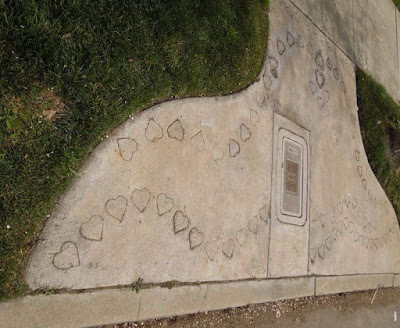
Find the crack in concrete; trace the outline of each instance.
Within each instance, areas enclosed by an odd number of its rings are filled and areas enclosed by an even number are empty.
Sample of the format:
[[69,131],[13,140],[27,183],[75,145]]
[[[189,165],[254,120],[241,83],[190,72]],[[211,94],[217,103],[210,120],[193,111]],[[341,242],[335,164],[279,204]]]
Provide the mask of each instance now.
[[204,305],[208,295],[209,285],[208,283],[206,289],[204,296],[204,297],[199,310],[197,313],[198,313],[202,312],[203,308]]
[[139,297],[138,312],[136,321],[140,320],[139,319],[140,314],[141,310],[141,308],[142,296],[139,296]]

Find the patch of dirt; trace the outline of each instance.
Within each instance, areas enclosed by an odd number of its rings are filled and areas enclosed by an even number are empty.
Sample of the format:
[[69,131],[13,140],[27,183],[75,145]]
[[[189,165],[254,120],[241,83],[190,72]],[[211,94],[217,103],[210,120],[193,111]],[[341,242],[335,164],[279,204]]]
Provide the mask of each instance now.
[[232,327],[265,327],[273,323],[278,323],[281,318],[289,318],[295,324],[301,324],[305,322],[305,315],[309,312],[318,309],[329,309],[339,312],[343,317],[361,308],[370,309],[383,307],[397,301],[400,297],[400,288],[390,288],[369,291],[349,293],[317,297],[312,297],[251,305],[223,310],[159,319],[103,326],[101,328],[145,327]]
[[43,109],[43,116],[48,119],[54,121],[57,114],[62,113],[65,109],[66,106],[64,101],[54,93],[53,89],[45,89],[40,92],[35,101],[35,107]]

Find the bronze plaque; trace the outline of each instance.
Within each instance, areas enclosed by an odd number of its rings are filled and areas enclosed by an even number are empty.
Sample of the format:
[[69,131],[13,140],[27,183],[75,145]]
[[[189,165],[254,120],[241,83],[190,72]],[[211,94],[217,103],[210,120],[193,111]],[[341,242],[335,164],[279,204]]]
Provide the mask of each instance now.
[[298,171],[299,167],[298,164],[289,160],[286,160],[286,192],[293,194],[297,196],[298,194]]

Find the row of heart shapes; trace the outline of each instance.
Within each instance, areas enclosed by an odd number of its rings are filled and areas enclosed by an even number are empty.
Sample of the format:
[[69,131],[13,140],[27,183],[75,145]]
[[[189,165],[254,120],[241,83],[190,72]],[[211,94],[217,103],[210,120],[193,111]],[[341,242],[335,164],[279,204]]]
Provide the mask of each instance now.
[[[80,234],[85,238],[89,240],[98,241],[102,240],[103,228],[103,218],[99,215],[93,215],[88,222],[81,223]],[[105,205],[106,212],[111,216],[120,222],[122,222],[128,205],[128,200],[123,196],[121,195],[116,198],[108,200]],[[131,198],[135,206],[140,212],[144,212],[145,209],[150,201],[152,195],[148,189],[144,188],[142,190],[134,189],[131,195]],[[156,198],[156,204],[158,213],[160,216],[170,211],[174,205],[174,201],[163,193],[161,193]]]
[[[60,252],[56,253],[53,259],[53,263],[57,268],[64,269],[80,265],[78,250],[75,243],[68,241],[61,246]],[[93,215],[88,222],[82,223],[79,231],[82,237],[88,240],[95,241],[101,241],[103,236],[104,219],[99,215]],[[105,206],[107,213],[120,222],[123,220],[126,210],[128,200],[121,195],[116,198],[108,200]],[[151,198],[151,193],[147,188],[135,189],[130,196],[136,208],[141,212],[145,210]],[[182,211],[178,210],[173,214],[173,232],[177,234],[187,229],[190,224],[190,220]],[[161,192],[156,198],[157,211],[160,216],[165,214],[173,208],[174,204],[173,199]],[[200,231],[197,227],[192,227],[189,232],[189,244],[191,251],[204,243],[204,233]],[[222,245],[222,252],[229,258],[233,257],[234,243],[233,239],[230,239]],[[209,258],[213,260],[217,251],[215,241],[208,241],[205,246],[205,250]],[[241,228],[236,234],[236,239],[241,246],[244,246],[246,230]],[[262,221],[268,222],[269,214],[269,210],[268,206],[264,206],[258,213]],[[248,229],[255,234],[258,226],[257,216],[249,221],[248,225]]]
[[[133,157],[134,153],[138,150],[138,145],[135,139],[125,137],[117,138],[118,149],[121,156],[125,161],[130,161]],[[146,139],[152,142],[163,137],[164,133],[160,125],[152,118],[150,118],[147,125],[145,132]],[[170,124],[167,130],[169,138],[179,141],[183,140],[185,136],[185,131],[180,120],[176,119],[173,123]],[[205,149],[205,142],[201,131],[198,131],[191,139],[192,146],[201,151]],[[240,151],[240,146],[236,140],[230,139],[229,150],[231,157],[235,157]],[[243,123],[240,127],[240,137],[245,143],[251,136],[250,129]],[[250,109],[250,123],[255,126],[260,119],[257,111]],[[213,157],[215,161],[223,158],[223,151],[214,145],[213,152]]]
[[[251,218],[248,222],[247,228],[243,228],[236,232],[236,241],[242,248],[245,244],[248,230],[254,234],[257,234],[258,230],[258,216]],[[176,235],[177,234],[186,230],[190,225],[190,219],[181,211],[179,210],[175,212],[173,219],[173,229]],[[200,231],[197,227],[192,227],[189,232],[189,244],[191,251],[204,243],[204,233]],[[218,241],[216,240],[206,241],[204,248],[205,252],[211,261],[213,261],[218,251]],[[235,242],[233,238],[231,238],[222,243],[222,252],[227,258],[232,258],[235,246]],[[259,218],[267,224],[270,216],[270,210],[268,204],[259,209]]]
[[[58,269],[71,269],[69,268],[80,266],[80,259],[77,245],[71,241],[65,241],[61,247],[59,252],[54,255],[53,260],[53,265]],[[85,238],[89,240],[98,241],[102,240],[103,226],[103,217],[94,214],[88,222],[82,224],[80,230],[80,234]],[[256,215],[253,219],[249,220],[247,229],[246,228],[236,231],[236,241],[242,248],[245,244],[248,230],[256,235],[258,231],[258,218]],[[178,210],[173,217],[173,229],[176,234],[183,232],[190,226],[190,220],[182,211]],[[189,232],[189,244],[191,251],[204,244],[204,233],[200,231],[197,227],[192,227]],[[217,239],[205,242],[204,250],[209,259],[213,261],[218,251],[219,247]],[[231,238],[222,243],[222,253],[228,258],[232,258],[235,247],[235,241]],[[266,216],[268,212],[264,206],[260,211],[260,217],[263,221],[267,222]]]
[[[79,252],[77,245],[71,241],[65,241],[61,247],[59,252],[54,255],[53,260],[53,265],[59,269],[67,269],[81,265],[80,264]],[[82,237],[91,241],[101,241],[103,236],[104,220],[100,215],[93,215],[88,221],[81,224],[79,231]],[[107,201],[105,207],[107,213],[120,222],[123,220],[126,210],[128,202],[124,196],[121,195],[116,198]],[[147,206],[151,198],[151,194],[149,190],[145,188],[141,189],[142,190],[136,189],[132,192],[131,198],[136,208],[141,212],[143,212]],[[173,199],[166,196],[165,194],[161,193],[156,198],[157,211],[160,216],[170,211],[174,205]],[[195,245],[195,235],[193,231],[193,245]],[[177,226],[179,226],[179,222],[177,222]]]
[[[124,137],[116,139],[121,157],[126,161],[132,160],[134,154],[138,149],[138,144],[135,139]],[[150,118],[148,122],[147,126],[145,130],[145,136],[147,140],[153,142],[158,139],[162,138],[164,134],[163,130],[159,124],[153,119],[155,118]],[[179,119],[177,119],[172,123],[170,124],[167,130],[169,138],[174,139],[181,142],[184,138],[185,132]]]
[[[71,241],[67,241],[62,244],[59,252],[54,255],[53,260],[53,265],[58,269],[67,269],[81,265],[80,264],[79,254],[77,245]],[[93,241],[101,241],[103,237],[104,219],[99,215],[93,215],[88,222],[82,223],[79,229],[79,232],[83,238]],[[123,220],[128,203],[128,201],[125,197],[121,195],[114,199],[109,199],[106,203],[105,207],[107,213],[120,222]],[[140,212],[144,211],[150,201],[151,195],[150,191],[144,187],[142,190],[136,189],[132,192],[131,198],[133,203]],[[159,194],[156,199],[158,215],[162,215],[171,210],[174,205],[173,200],[164,194]]]

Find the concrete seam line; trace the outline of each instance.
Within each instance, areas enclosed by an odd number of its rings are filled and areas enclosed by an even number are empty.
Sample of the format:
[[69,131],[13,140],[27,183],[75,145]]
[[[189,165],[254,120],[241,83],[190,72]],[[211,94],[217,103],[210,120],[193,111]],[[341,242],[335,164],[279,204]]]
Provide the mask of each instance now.
[[314,297],[316,294],[316,278],[314,275]]
[[139,320],[141,308],[141,304],[142,300],[141,294],[139,297],[139,301],[137,315],[137,319],[135,320]]
[[202,311],[202,310],[206,301],[209,289],[209,285],[207,284],[206,290],[205,292],[203,301],[198,312],[197,313],[203,312]]
[[[389,274],[400,275],[400,272],[370,272],[368,273],[362,273],[340,274],[313,274],[307,275],[287,276],[275,277],[255,278],[251,278],[235,280],[221,280],[199,281],[200,285],[228,284],[241,282],[260,281],[272,280],[289,279],[299,278],[326,277],[363,276]],[[59,290],[55,290],[58,295],[77,294],[81,294],[111,290],[131,289],[133,285],[129,284],[130,285],[120,285],[105,287],[93,288],[81,289]],[[193,286],[193,282],[182,281],[178,281],[175,288],[187,286]],[[146,287],[146,283],[141,289],[150,289],[158,287],[167,288],[162,286],[165,282],[158,284],[151,284],[151,287]],[[38,295],[44,295],[39,293]],[[13,300],[7,301],[12,302]]]
[[291,4],[301,12],[317,29],[334,45],[352,62],[355,64],[356,64],[355,57],[353,60],[350,55],[346,52],[335,42],[327,35],[325,31],[324,31],[312,20],[310,16],[305,13],[305,12],[301,10],[302,9],[291,0],[289,0]]
[[[270,198],[270,216],[268,224],[268,230],[269,228],[268,237],[268,241],[267,262],[267,269],[266,276],[268,277],[270,276],[269,272],[270,268],[269,261],[270,263],[270,258],[271,238],[271,234],[272,216],[274,215],[273,210],[274,195],[272,188],[271,187]],[[273,164],[274,162],[274,149],[275,135],[273,132],[272,137],[272,143],[273,147],[271,149],[271,160]],[[272,186],[273,180],[273,165],[271,165],[270,172],[270,186]],[[273,118],[272,123],[272,131],[274,131],[275,127],[275,121]],[[274,109],[273,115],[275,115],[275,111]]]
[[[368,277],[373,279],[367,279],[367,288],[359,288],[353,285],[351,290],[364,290],[373,289],[372,285],[380,284],[384,287],[393,286],[395,274],[384,274],[382,275],[375,275],[376,281],[372,275],[325,277],[312,276],[299,278],[267,279],[260,281],[250,281],[229,283],[241,288],[226,288],[218,284],[211,284],[215,287],[214,294],[209,299],[209,284],[205,284],[206,290],[201,295],[202,300],[200,304],[195,302],[179,313],[179,315],[200,312],[207,308],[211,310],[237,306],[243,306],[238,304],[252,304],[270,302],[285,299],[290,299],[317,295],[316,279],[334,280],[338,278],[356,280]],[[114,312],[104,313],[102,317],[91,317],[83,310],[80,316],[60,315],[61,311],[66,311],[65,304],[69,303],[73,309],[85,299],[85,303],[96,307],[97,302],[102,301],[109,293],[114,294],[122,302],[127,301],[118,289],[95,292],[89,294],[65,294],[46,296],[42,295],[30,296],[8,303],[3,303],[0,307],[0,325],[4,324],[7,319],[7,326],[11,326],[16,323],[26,326],[38,324],[38,319],[51,325],[51,320],[57,320],[57,325],[66,326],[73,324],[91,325],[102,324],[106,321],[110,322],[129,321],[131,310],[122,308],[117,318]],[[174,299],[182,296],[182,289],[199,288],[195,286],[184,286],[171,289],[171,297],[168,302],[161,302],[154,315],[146,309],[147,314],[140,317],[143,299],[139,296],[137,311],[130,320],[145,320],[157,317],[167,317],[176,314],[176,304]],[[275,295],[268,292],[256,293],[261,286],[265,291],[272,290],[278,285],[287,286],[287,289]],[[149,300],[154,297],[158,298],[161,291],[165,295],[166,290],[157,287]],[[220,302],[220,289],[226,290],[225,301]],[[386,276],[390,276],[390,284],[384,282]],[[133,291],[128,298],[134,298],[138,296]],[[338,293],[342,291],[332,293],[318,294],[325,295]],[[206,299],[211,302],[205,307]],[[21,317],[20,312],[24,311],[25,315]],[[51,308],[46,308],[49,304],[50,300]],[[30,320],[35,317],[36,321]],[[257,283],[262,284],[257,287]],[[71,318],[76,321],[71,322]]]

